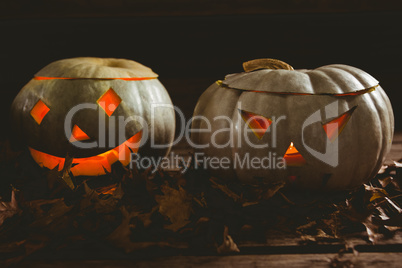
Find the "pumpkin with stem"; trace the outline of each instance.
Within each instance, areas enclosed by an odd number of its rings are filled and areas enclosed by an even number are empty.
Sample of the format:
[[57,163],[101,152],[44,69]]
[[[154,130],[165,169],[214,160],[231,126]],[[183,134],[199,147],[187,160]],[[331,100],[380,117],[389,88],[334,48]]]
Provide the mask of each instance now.
[[390,101],[376,79],[358,68],[339,64],[323,66],[313,70],[295,70],[289,65],[279,60],[267,59],[260,59],[244,63],[245,72],[226,76],[225,80],[212,84],[200,97],[194,112],[191,139],[195,146],[199,161],[204,162],[208,159],[216,158],[231,163],[212,168],[207,164],[213,174],[220,177],[251,184],[270,183],[281,181],[301,188],[313,190],[339,190],[352,189],[366,182],[378,172],[391,145],[393,135],[394,119]]

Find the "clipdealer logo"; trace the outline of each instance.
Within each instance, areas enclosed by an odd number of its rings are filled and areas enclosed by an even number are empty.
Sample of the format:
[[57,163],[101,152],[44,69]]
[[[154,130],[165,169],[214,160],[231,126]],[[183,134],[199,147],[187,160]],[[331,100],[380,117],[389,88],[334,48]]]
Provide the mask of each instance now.
[[[240,125],[227,116],[217,116],[211,121],[203,116],[196,116],[187,121],[182,111],[176,106],[161,104],[152,104],[152,115],[156,109],[173,109],[178,117],[181,127],[178,135],[173,141],[165,144],[156,144],[154,137],[155,132],[153,128],[152,120],[156,120],[155,116],[151,116],[151,123],[139,116],[132,116],[128,118],[118,117],[120,129],[116,131],[113,117],[109,119],[109,130],[106,130],[105,115],[99,112],[99,141],[75,142],[74,146],[85,149],[106,146],[106,132],[108,131],[109,142],[115,140],[113,135],[117,133],[119,141],[125,141],[125,128],[129,121],[133,121],[142,128],[143,134],[140,147],[150,139],[151,148],[158,149],[168,148],[183,141],[190,145],[195,151],[194,158],[200,167],[214,169],[227,169],[231,168],[250,169],[283,169],[287,167],[285,159],[269,148],[276,149],[277,141],[282,136],[277,131],[277,125],[287,120],[286,116],[271,117],[269,127],[265,131],[270,133],[270,145],[267,141],[263,142],[260,138],[257,142],[250,140],[249,134],[252,130],[245,123],[243,130],[234,135]],[[323,121],[321,110],[317,110],[303,122],[300,132],[302,143],[307,152],[322,162],[332,167],[337,167],[339,160],[337,139],[331,141],[327,138],[324,152],[317,151],[306,144],[305,129],[315,123]],[[143,157],[139,154],[132,154],[130,167],[145,168],[153,167],[153,173],[159,168],[170,169],[177,169],[181,168],[186,171],[192,158],[171,154],[164,157]],[[268,148],[265,155],[261,157],[254,156],[252,152],[240,154],[236,152],[228,156],[210,156],[205,153],[205,148],[213,148],[220,150],[227,148],[241,148],[244,143],[252,149],[261,149]],[[99,109],[96,104],[84,103],[73,107],[66,116],[64,126],[66,138],[71,135],[72,127],[72,119],[77,112],[84,109]],[[324,107],[325,120],[339,116],[338,101],[334,101]],[[201,133],[211,138],[208,142],[204,139],[202,144],[195,143],[191,138],[192,133]],[[229,139],[223,142],[216,137],[223,132],[228,132]],[[229,127],[213,130],[212,125],[220,121],[224,123],[220,124]],[[198,119],[200,128],[196,129],[191,124]]]

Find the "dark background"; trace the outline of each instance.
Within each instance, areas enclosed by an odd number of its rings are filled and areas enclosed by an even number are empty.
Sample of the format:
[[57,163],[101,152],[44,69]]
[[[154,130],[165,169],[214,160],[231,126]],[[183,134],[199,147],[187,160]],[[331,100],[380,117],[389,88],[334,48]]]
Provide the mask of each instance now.
[[[111,57],[132,59],[152,68],[157,73],[171,96],[173,103],[183,110],[188,119],[191,115],[198,98],[205,89],[216,80],[223,79],[226,74],[242,71],[242,62],[257,58],[275,58],[283,60],[296,68],[314,68],[331,63],[343,63],[363,69],[378,79],[390,98],[394,108],[396,128],[402,130],[400,98],[402,69],[402,8],[398,1],[319,0],[232,0],[213,1],[155,0],[117,0],[89,1],[45,0],[39,1],[17,0],[0,3],[0,29],[1,39],[0,59],[1,97],[4,103],[0,111],[9,124],[9,108],[14,97],[39,69],[51,62],[59,59],[82,56]],[[2,136],[7,135],[8,131],[3,131]]]

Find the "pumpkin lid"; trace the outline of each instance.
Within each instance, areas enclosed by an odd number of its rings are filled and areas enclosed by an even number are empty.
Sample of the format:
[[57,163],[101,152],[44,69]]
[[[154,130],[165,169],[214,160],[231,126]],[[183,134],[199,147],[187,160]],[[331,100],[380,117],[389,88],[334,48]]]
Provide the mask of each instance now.
[[35,77],[56,78],[63,78],[70,79],[81,78],[104,79],[127,78],[155,78],[159,76],[149,68],[135,61],[124,59],[106,58],[84,57],[79,57],[77,58],[73,58],[60,60],[50,63],[35,74]]
[[247,72],[227,75],[222,83],[225,86],[236,89],[250,91],[259,91],[275,93],[300,94],[338,94],[353,93],[369,89],[378,85],[379,82],[369,74],[357,68],[346,65],[337,64],[323,66],[312,70],[301,69],[303,70],[292,70],[291,67],[287,69],[266,69],[256,70],[255,66],[249,71],[245,68]]

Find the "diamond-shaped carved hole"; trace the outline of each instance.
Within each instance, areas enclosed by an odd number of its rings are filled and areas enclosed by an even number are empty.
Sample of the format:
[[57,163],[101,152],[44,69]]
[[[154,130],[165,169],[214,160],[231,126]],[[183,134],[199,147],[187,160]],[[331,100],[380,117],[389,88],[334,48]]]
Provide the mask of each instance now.
[[353,108],[346,112],[342,114],[338,117],[322,125],[326,133],[328,138],[330,141],[334,141],[340,134],[348,122],[351,117],[352,114],[357,107],[358,106],[354,106]]
[[76,141],[78,141],[87,140],[91,138],[82,130],[76,125],[74,125],[71,136],[69,140],[72,143]]
[[272,120],[263,116],[250,112],[238,109],[242,118],[253,132],[259,140],[260,139],[261,139],[271,124]]
[[97,101],[97,102],[100,106],[106,113],[109,117],[110,117],[117,108],[121,102],[122,100],[112,88],[111,88],[101,96]]
[[39,125],[40,125],[43,119],[50,109],[42,100],[39,100],[32,109],[30,113],[33,118],[37,123]]
[[302,155],[300,154],[294,145],[293,142],[291,142],[283,158],[284,158],[285,161],[287,166],[301,166],[305,164],[306,162]]

